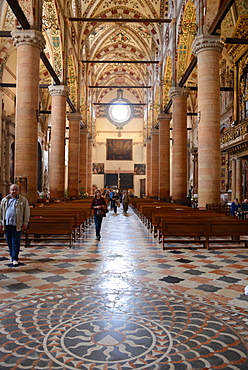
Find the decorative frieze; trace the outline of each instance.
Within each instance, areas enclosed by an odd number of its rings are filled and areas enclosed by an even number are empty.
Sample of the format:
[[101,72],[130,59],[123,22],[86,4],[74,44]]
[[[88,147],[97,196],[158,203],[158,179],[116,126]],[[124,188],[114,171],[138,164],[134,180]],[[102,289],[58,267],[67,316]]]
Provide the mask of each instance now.
[[20,30],[14,29],[11,33],[13,40],[14,46],[19,47],[17,46],[24,45],[29,45],[34,46],[40,49],[40,51],[44,50],[46,42],[44,37],[41,32],[33,29],[25,30]]
[[240,124],[229,130],[225,131],[224,132],[221,137],[221,144],[228,144],[229,142],[238,138],[243,139],[243,135],[246,135],[248,132],[248,120],[244,122],[243,122]]

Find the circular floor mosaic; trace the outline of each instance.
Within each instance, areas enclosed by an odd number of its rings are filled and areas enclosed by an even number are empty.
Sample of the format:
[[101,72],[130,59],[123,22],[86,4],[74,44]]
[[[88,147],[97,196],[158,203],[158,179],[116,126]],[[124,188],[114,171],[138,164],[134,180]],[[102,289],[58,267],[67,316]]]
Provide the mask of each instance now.
[[0,369],[63,369],[102,370],[114,369],[121,370],[135,369],[188,370],[223,369],[227,370],[248,369],[248,354],[245,340],[248,330],[243,321],[237,318],[228,316],[227,311],[219,308],[168,294],[161,290],[157,291],[144,287],[133,287],[121,292],[108,292],[92,285],[84,289],[80,287],[64,290],[14,304],[6,308],[2,314],[0,334],[1,356]]

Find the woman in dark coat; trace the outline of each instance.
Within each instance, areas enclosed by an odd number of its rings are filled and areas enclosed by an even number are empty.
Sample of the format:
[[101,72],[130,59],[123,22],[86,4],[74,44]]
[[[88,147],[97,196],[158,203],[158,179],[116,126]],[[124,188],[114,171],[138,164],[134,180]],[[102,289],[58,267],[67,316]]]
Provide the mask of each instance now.
[[91,203],[91,207],[90,207],[93,211],[94,220],[96,233],[96,238],[99,242],[101,237],[101,235],[100,235],[102,220],[104,216],[105,218],[107,211],[108,213],[107,206],[105,200],[101,195],[101,194],[100,190],[96,189],[95,191],[95,195]]

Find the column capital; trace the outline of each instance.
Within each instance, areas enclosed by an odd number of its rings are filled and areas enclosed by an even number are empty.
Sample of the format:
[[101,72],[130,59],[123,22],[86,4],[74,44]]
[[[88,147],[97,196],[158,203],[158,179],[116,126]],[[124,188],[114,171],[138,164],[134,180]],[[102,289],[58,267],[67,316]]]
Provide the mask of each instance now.
[[29,45],[34,46],[40,49],[40,51],[44,50],[46,43],[45,39],[42,33],[43,32],[38,31],[34,29],[23,30],[19,30],[15,29],[11,33],[15,48],[16,47],[20,45]]
[[172,118],[172,114],[168,113],[160,113],[157,118],[159,122],[168,121],[170,121]]
[[200,35],[196,37],[192,45],[193,54],[196,56],[201,52],[205,50],[215,50],[221,53],[224,46],[224,42],[221,40],[220,36],[212,35],[208,35]]
[[67,119],[70,121],[82,121],[82,114],[78,112],[74,112],[72,113],[68,113],[67,115]]
[[172,87],[169,92],[170,96],[171,100],[172,99],[179,96],[184,97],[188,97],[190,93],[190,89],[188,88],[182,87],[176,86],[178,87]]
[[154,135],[158,135],[159,134],[159,130],[155,128],[152,128],[150,131],[151,135],[153,136]]
[[69,95],[69,87],[64,85],[50,85],[49,88],[49,92],[51,96],[59,95],[63,96],[67,98]]

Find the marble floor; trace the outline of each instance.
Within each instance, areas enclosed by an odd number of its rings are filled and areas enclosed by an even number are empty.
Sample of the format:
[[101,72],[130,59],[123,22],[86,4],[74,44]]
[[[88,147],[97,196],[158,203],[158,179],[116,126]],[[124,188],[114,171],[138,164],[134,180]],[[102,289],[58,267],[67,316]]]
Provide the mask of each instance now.
[[248,250],[229,244],[225,247],[208,250],[191,244],[175,249],[162,250],[161,247],[131,209],[124,215],[120,207],[115,215],[111,210],[103,220],[101,240],[96,242],[93,223],[71,249],[60,241],[39,242],[29,248],[22,247],[19,267],[14,267],[10,264],[6,244],[1,240],[0,257],[1,268],[0,275],[0,370],[41,369],[125,370],[134,369],[188,370],[223,369],[227,370],[248,369],[248,296],[244,296],[244,289],[248,282]]

